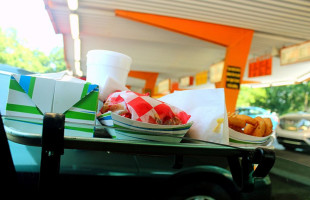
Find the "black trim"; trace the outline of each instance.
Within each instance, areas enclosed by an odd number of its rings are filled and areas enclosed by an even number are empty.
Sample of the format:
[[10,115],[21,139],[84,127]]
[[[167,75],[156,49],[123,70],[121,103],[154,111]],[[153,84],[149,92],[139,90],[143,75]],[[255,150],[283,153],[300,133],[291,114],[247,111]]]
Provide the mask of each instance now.
[[11,196],[11,192],[14,191],[14,188],[17,187],[17,177],[15,168],[11,154],[10,148],[9,145],[4,127],[1,114],[0,112],[0,156],[1,160],[0,169],[1,176],[0,174],[1,191],[5,193],[2,194],[6,194]]
[[[283,144],[289,145],[292,146],[310,146],[309,144],[308,144],[303,140],[289,138],[277,136],[277,139],[278,143]],[[302,143],[300,145],[296,145],[289,143],[282,142],[285,140],[294,142],[298,142]]]

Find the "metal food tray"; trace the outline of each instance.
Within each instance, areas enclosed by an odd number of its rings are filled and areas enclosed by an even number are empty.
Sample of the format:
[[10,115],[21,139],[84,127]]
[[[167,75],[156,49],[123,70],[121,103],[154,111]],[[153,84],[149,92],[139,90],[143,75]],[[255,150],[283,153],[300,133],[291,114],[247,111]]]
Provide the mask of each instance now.
[[[115,140],[101,135],[105,133],[104,129],[112,127],[105,127],[97,128],[93,138],[64,136],[64,114],[46,113],[43,120],[43,127],[42,134],[27,134],[22,132],[14,133],[4,133],[10,141],[26,145],[42,147],[41,163],[40,168],[40,178],[39,187],[41,191],[45,191],[56,185],[60,167],[61,157],[64,153],[64,149],[73,149],[117,152],[127,154],[158,155],[175,155],[175,163],[174,167],[182,168],[182,158],[187,155],[204,156],[208,157],[217,156],[222,157],[228,161],[231,174],[234,182],[241,191],[253,191],[254,178],[262,178],[267,176],[275,161],[275,155],[272,149],[257,147],[251,147],[243,148],[203,141],[189,139],[184,137],[181,143],[142,142],[138,141],[131,141]],[[5,132],[3,127],[1,131]]]

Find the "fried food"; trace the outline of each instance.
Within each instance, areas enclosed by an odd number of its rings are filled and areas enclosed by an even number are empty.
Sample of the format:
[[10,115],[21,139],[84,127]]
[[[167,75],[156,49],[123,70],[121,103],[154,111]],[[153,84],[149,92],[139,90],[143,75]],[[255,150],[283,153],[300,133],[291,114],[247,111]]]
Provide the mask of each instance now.
[[239,115],[232,115],[228,117],[229,126],[230,125],[234,127],[238,127],[241,128],[245,127],[246,123],[247,122],[239,117],[237,116]]
[[254,118],[258,121],[258,125],[254,131],[253,134],[253,136],[259,137],[263,137],[264,133],[265,135],[266,125],[263,119],[264,118],[258,117]]
[[249,116],[245,115],[239,115],[232,113],[231,115],[229,112],[228,116],[228,120],[229,128],[233,129],[234,130],[245,134],[254,136],[259,137],[264,137],[269,135],[272,133],[273,127],[270,118],[266,118],[258,117],[253,118]]
[[256,127],[257,126],[253,126],[252,124],[247,124],[244,129],[244,133],[248,135],[252,135]]
[[273,130],[273,126],[272,122],[270,118],[263,118],[264,121],[266,125],[266,129],[264,135],[264,137],[270,135],[271,134]]
[[257,120],[252,118],[252,117],[245,115],[237,115],[237,119],[238,118],[245,121],[247,124],[252,124],[250,125],[256,126],[257,124]]
[[239,127],[231,126],[231,125],[228,127],[238,132],[243,133],[244,133],[243,129]]
[[239,128],[238,129],[239,131],[244,128],[249,124],[255,127],[257,126],[257,120],[250,117],[246,115],[240,115],[232,114],[228,116],[229,127],[233,127],[233,129]]

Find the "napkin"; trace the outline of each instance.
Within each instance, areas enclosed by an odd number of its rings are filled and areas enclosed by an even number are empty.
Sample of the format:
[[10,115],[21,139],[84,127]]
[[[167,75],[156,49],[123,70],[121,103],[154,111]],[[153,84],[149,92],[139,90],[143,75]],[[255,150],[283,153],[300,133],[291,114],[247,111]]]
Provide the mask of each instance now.
[[194,122],[187,135],[191,138],[207,141],[224,144],[229,144],[229,139],[228,124],[226,108],[225,100],[224,89],[221,88],[217,89],[202,89],[179,91],[175,91],[174,93],[166,95],[158,99],[164,102],[175,106],[184,111],[192,117],[188,120]]
[[107,77],[106,80],[103,85],[99,85],[99,100],[103,102],[107,99],[110,94],[116,91],[129,91],[129,89],[111,77]]

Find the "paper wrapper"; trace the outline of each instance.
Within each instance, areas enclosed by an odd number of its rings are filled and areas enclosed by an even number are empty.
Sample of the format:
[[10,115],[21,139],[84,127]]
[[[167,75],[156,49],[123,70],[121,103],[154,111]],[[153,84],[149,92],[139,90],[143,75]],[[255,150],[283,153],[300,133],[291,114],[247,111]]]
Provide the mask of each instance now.
[[129,91],[118,91],[109,95],[105,102],[103,107],[100,111],[103,113],[110,111],[135,121],[143,122],[152,124],[167,125],[177,125],[186,124],[190,117],[187,113],[180,109],[172,105],[162,102],[147,95],[149,94],[140,94],[135,92]]
[[128,91],[130,90],[126,87],[122,85],[122,84],[115,80],[111,77],[107,77],[106,81],[101,85],[99,85],[99,100],[103,102],[107,99],[110,94],[114,92],[119,90],[122,91]]
[[224,89],[201,89],[195,90],[177,91],[171,94],[161,97],[159,100],[175,106],[184,111],[192,117],[188,120],[194,122],[187,135],[191,138],[207,141],[224,144],[229,144],[229,140],[228,121],[226,109]]
[[126,87],[122,86],[122,84],[115,80],[111,77],[107,77],[104,82],[103,84],[99,85],[99,96],[98,109],[97,113],[102,108],[103,104],[103,103],[107,98],[110,94],[118,90],[124,91],[128,91],[129,89]]

